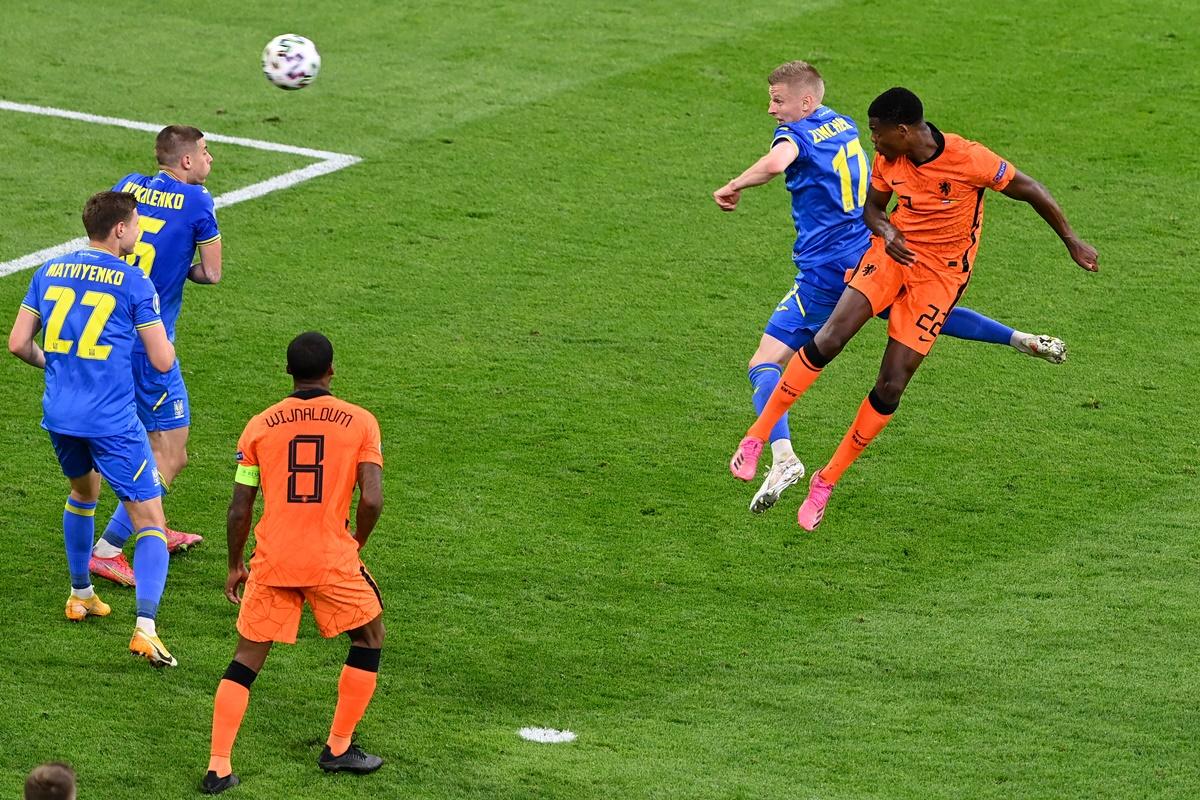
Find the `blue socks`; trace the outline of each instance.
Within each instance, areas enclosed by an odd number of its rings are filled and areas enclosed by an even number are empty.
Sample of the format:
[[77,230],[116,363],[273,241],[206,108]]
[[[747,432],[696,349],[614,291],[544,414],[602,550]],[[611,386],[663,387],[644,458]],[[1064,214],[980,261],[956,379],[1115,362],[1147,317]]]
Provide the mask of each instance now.
[[963,339],[1005,345],[1010,344],[1014,329],[967,308],[955,307],[948,316],[941,329],[941,334]]
[[110,519],[102,537],[105,541],[119,549],[121,549],[133,533],[132,523],[122,502],[118,501],[116,510]]
[[137,532],[135,543],[133,567],[136,585],[135,589],[137,610],[137,616],[154,620],[163,593],[167,576],[169,559],[164,531],[156,527],[146,527]]
[[[754,389],[752,400],[757,413],[761,414],[766,405],[768,400],[782,376],[783,368],[775,363],[759,364],[749,370],[749,378]],[[788,415],[785,413],[770,431],[769,442],[785,439],[790,440],[790,433],[788,425]]]
[[94,516],[97,502],[85,503],[75,500],[69,496],[65,505],[63,517],[64,540],[71,582],[74,589],[85,589],[91,586],[89,564],[94,535]]

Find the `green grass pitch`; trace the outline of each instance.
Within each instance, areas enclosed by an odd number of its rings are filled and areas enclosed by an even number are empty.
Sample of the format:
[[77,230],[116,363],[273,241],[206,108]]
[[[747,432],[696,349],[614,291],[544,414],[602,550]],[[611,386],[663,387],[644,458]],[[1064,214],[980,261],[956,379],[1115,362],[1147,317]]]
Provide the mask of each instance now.
[[[190,797],[205,767],[213,690],[234,649],[234,610],[221,596],[235,440],[247,418],[288,391],[282,348],[300,330],[320,328],[337,346],[335,391],[374,410],[384,428],[387,510],[364,556],[384,590],[388,631],[378,692],[358,735],[388,763],[373,777],[323,776],[314,765],[331,717],[346,641],[321,641],[307,621],[298,646],[277,648],[256,684],[233,758],[244,783],[230,798],[1134,798],[1191,798],[1200,794],[1197,420],[1196,131],[1200,129],[1200,10],[1190,0],[998,2],[579,2],[337,3],[53,3],[6,0],[0,98],[357,154],[362,164],[220,212],[227,269],[219,287],[189,287],[177,344],[194,405],[190,463],[166,504],[170,521],[208,537],[202,548],[173,560],[159,627],[182,666],[158,673],[127,656],[133,593],[100,586],[115,616],[73,627],[61,619],[67,584],[59,523],[65,486],[38,420],[41,375],[11,358],[0,362],[0,572],[7,632],[0,639],[0,792],[13,797],[33,764],[62,757],[79,770],[83,798]],[[779,183],[747,192],[736,214],[720,214],[708,194],[762,153],[770,140],[765,74],[789,58],[809,58],[827,77],[827,103],[860,119],[875,94],[897,83],[915,89],[940,127],[981,140],[1050,187],[1081,234],[1101,250],[1101,273],[1085,275],[1030,208],[994,195],[967,305],[1024,329],[1063,336],[1072,359],[1058,368],[985,345],[945,340],[919,372],[893,424],[844,478],[821,529],[807,536],[793,522],[800,489],[762,518],[745,511],[752,489],[730,479],[724,463],[752,417],[745,368],[767,314],[791,282],[787,194]],[[151,168],[152,135],[0,111],[0,262],[79,236],[81,201],[133,168]],[[885,331],[872,322],[792,413],[796,448],[811,467],[827,459],[874,378]],[[312,37],[325,58],[320,78],[302,93],[276,91],[257,72],[262,44],[287,30]],[[294,157],[217,145],[210,189],[220,194],[306,163]],[[515,735],[526,724],[574,729],[573,745],[534,745]],[[0,278],[0,309],[16,312],[29,272]]]

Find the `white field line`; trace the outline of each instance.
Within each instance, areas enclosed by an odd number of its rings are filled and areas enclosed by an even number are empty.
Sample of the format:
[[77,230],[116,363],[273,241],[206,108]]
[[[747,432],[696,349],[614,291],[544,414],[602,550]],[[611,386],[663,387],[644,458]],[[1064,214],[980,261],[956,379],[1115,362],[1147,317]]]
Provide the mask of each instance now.
[[[334,172],[359,162],[361,158],[353,155],[293,146],[279,143],[205,132],[206,142],[236,145],[261,150],[291,154],[316,159],[314,163],[214,197],[214,206],[218,209],[291,187],[308,180]],[[89,114],[60,109],[0,100],[0,110],[40,115],[156,133],[162,129],[164,125]],[[81,237],[0,264],[0,277],[39,265],[50,259],[69,253],[86,245],[88,240]]]

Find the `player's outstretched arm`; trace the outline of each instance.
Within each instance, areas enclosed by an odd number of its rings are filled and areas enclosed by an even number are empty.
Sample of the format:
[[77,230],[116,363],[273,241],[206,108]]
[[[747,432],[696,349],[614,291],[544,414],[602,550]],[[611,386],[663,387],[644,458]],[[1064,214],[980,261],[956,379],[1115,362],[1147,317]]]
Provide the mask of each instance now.
[[9,351],[19,359],[37,368],[45,369],[45,357],[44,353],[37,343],[35,337],[41,326],[41,320],[36,316],[23,308],[19,310],[10,333],[8,344]]
[[257,487],[235,481],[233,494],[227,515],[228,575],[224,594],[230,602],[236,604],[240,603],[239,588],[245,583],[249,574],[244,562],[244,553],[251,526],[254,502],[258,491]]
[[1074,232],[1058,204],[1045,186],[1029,176],[1018,171],[1002,193],[1007,196],[1030,204],[1059,236],[1066,246],[1073,260],[1082,268],[1091,272],[1098,272],[1098,253],[1093,246],[1079,238]]
[[192,265],[188,274],[188,279],[195,283],[202,284],[217,284],[222,278],[222,242],[219,240],[198,246],[200,260]]
[[355,538],[360,550],[364,547],[383,510],[382,469],[380,465],[368,462],[360,462],[357,469],[357,483],[359,490],[359,500],[356,513]]
[[778,139],[769,152],[753,164],[740,175],[712,193],[717,206],[726,211],[734,211],[740,199],[740,194],[743,189],[764,184],[783,172],[799,156],[799,149],[795,143],[787,139]]
[[864,223],[870,231],[885,241],[887,254],[902,265],[912,265],[916,260],[916,255],[907,246],[903,234],[891,224],[887,212],[887,207],[893,195],[892,191],[881,191],[871,186],[868,190],[867,202],[864,206],[863,217]]
[[167,372],[174,364],[176,357],[174,346],[168,338],[164,327],[159,323],[146,328],[139,329],[139,334],[151,363],[158,372]]

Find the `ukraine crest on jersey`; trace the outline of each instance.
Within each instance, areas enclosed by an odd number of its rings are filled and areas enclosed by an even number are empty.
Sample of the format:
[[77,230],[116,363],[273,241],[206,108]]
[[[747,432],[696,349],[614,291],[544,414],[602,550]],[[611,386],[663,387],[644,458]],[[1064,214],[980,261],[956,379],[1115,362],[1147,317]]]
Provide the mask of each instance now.
[[42,426],[52,432],[90,438],[117,435],[125,432],[137,421],[131,359],[134,343],[140,344],[139,330],[162,324],[157,297],[152,282],[137,269],[102,249],[88,248],[48,261],[35,272],[21,307],[41,319],[46,363]]
[[793,252],[793,259],[807,281],[840,294],[844,284],[842,270],[835,275],[810,275],[810,271],[867,249],[870,234],[862,221],[862,208],[865,203],[870,177],[869,163],[858,136],[858,130],[852,119],[822,104],[809,116],[799,121],[779,125],[774,132],[772,147],[784,138],[794,143],[800,154],[785,170],[786,185],[792,197],[792,214],[797,234]]
[[[112,190],[132,193],[137,198],[141,232],[134,253],[126,260],[150,277],[159,295],[162,308],[162,318],[169,339],[174,342],[176,322],[180,312],[184,286],[198,246],[216,241],[220,236],[212,197],[204,186],[188,184],[179,180],[166,169],[152,176],[132,173],[117,181]],[[135,349],[142,351],[139,342]]]

